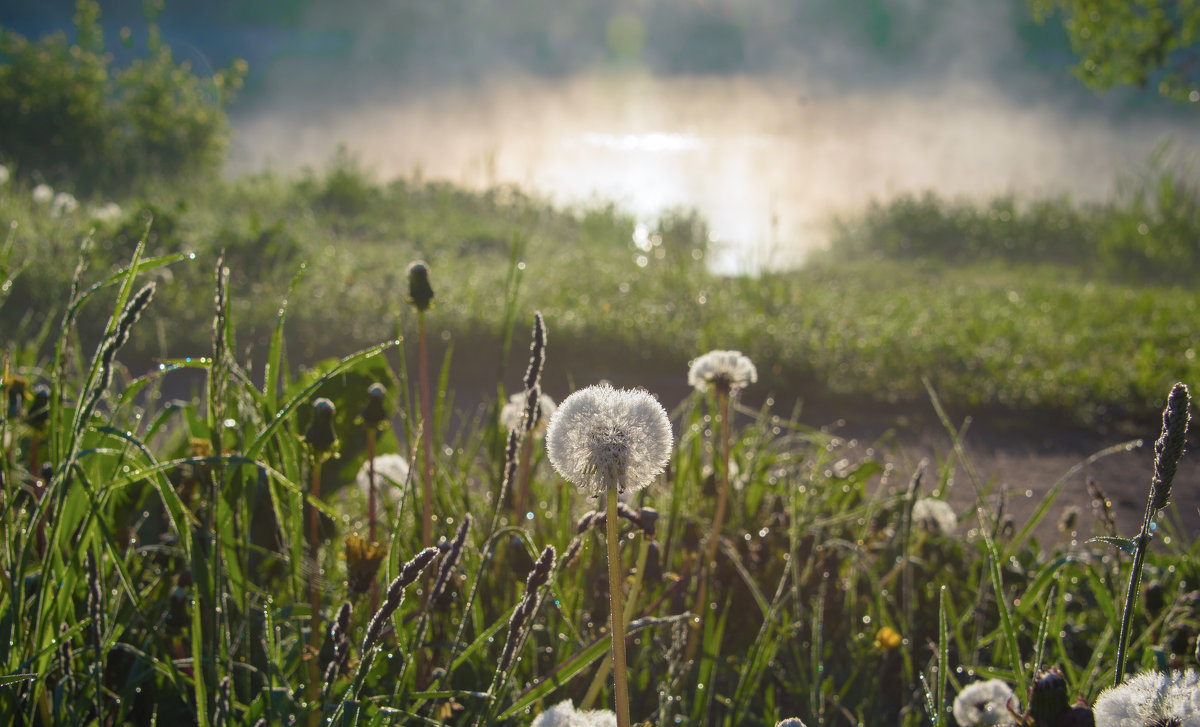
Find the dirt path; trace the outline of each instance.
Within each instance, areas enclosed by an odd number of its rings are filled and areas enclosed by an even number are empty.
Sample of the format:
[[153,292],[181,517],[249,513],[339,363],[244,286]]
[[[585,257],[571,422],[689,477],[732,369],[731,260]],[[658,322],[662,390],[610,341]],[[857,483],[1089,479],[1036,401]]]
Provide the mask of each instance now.
[[[1063,488],[1034,532],[1042,544],[1063,543],[1070,537],[1060,533],[1057,526],[1064,509],[1074,506],[1080,510],[1075,531],[1080,542],[1101,532],[1100,513],[1086,485],[1090,478],[1107,496],[1121,536],[1132,537],[1138,530],[1145,510],[1153,469],[1153,443],[1159,432],[1146,432],[1140,446],[1117,447],[1131,441],[1128,437],[1054,427],[1039,431],[998,430],[973,420],[963,438],[965,461],[954,454],[953,440],[945,429],[922,415],[891,428],[877,421],[839,421],[825,427],[845,438],[858,440],[858,448],[874,447],[880,459],[897,465],[904,483],[921,458],[928,459],[930,469],[926,487],[933,488],[943,468],[949,466],[951,481],[948,499],[959,513],[969,513],[977,498],[970,471],[991,492],[987,500],[994,509],[1002,505],[1019,530],[1061,479]],[[1200,455],[1193,452],[1183,455],[1172,489],[1171,503],[1164,515],[1181,522],[1183,534],[1200,532]],[[1189,437],[1189,450],[1195,449],[1195,437]],[[1116,448],[1090,461],[1092,456]]]

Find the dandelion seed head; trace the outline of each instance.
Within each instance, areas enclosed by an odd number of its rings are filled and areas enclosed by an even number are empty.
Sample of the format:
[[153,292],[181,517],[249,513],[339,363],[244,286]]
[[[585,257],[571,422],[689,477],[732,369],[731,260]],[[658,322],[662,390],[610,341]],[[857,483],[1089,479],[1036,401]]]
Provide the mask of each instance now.
[[635,491],[647,485],[663,471],[669,459],[673,440],[670,422],[665,410],[653,396],[642,390],[615,389],[605,383],[578,390],[562,402],[551,419],[546,434],[547,451],[552,465],[562,477],[593,494],[602,494],[612,486],[620,492]]
[[928,532],[944,535],[949,535],[953,533],[957,525],[957,516],[951,506],[943,500],[932,498],[923,498],[914,503],[912,514],[912,522]]
[[973,683],[964,687],[955,698],[952,711],[960,727],[988,727],[1014,721],[1008,710],[1010,698],[1015,711],[1017,704],[1012,689],[1000,679],[992,679]]
[[[511,395],[500,413],[500,422],[506,431],[519,431],[522,425],[525,410],[526,394],[522,391]],[[539,411],[538,430],[543,429],[557,409],[557,405],[550,396],[543,394],[539,398]]]
[[38,204],[48,204],[52,202],[54,198],[54,190],[48,185],[43,183],[35,186],[32,191],[32,197],[34,202]]
[[1200,678],[1194,670],[1165,672],[1149,671],[1129,677],[1121,686],[1107,688],[1098,697],[1093,708],[1096,727],[1144,727],[1148,725],[1176,724],[1193,726],[1200,725]]
[[609,710],[577,711],[571,700],[564,700],[546,710],[535,719],[530,727],[615,727],[617,723],[616,713]]
[[56,217],[71,214],[78,208],[79,204],[76,198],[71,194],[64,192],[60,192],[54,196],[51,208],[51,214]]
[[709,386],[724,387],[733,392],[757,381],[757,371],[752,361],[738,351],[713,350],[693,360],[689,365],[688,384],[698,391],[706,391]]
[[788,718],[778,722],[775,727],[806,727],[802,721],[798,718]]
[[10,178],[10,172],[7,166],[0,164],[0,186],[6,185]]

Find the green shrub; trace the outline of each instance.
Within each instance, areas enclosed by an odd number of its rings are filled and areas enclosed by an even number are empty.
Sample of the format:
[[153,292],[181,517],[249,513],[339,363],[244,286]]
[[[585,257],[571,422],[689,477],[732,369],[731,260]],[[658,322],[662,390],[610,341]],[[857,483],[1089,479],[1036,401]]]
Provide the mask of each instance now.
[[84,193],[100,188],[130,187],[147,178],[169,178],[214,170],[222,160],[227,138],[226,108],[246,71],[245,61],[237,60],[208,79],[195,75],[187,61],[176,62],[169,46],[164,44],[152,16],[147,17],[146,55],[121,68],[114,67],[112,57],[105,49],[98,2],[78,0],[74,20],[76,39],[72,44],[61,31],[32,42],[12,30],[0,28],[0,155],[14,162],[20,174],[74,187]]

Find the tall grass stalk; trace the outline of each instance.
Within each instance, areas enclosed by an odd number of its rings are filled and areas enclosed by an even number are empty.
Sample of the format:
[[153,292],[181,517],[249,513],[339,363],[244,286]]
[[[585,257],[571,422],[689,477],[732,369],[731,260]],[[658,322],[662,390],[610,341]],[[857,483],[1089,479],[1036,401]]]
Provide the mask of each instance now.
[[1162,432],[1155,445],[1154,475],[1139,533],[1135,540],[1134,555],[1117,644],[1114,684],[1119,687],[1123,679],[1126,667],[1128,639],[1135,607],[1138,596],[1145,556],[1149,546],[1153,530],[1153,520],[1157,512],[1166,506],[1169,500],[1171,486],[1179,460],[1183,454],[1190,415],[1190,397],[1187,385],[1176,383],[1169,394],[1167,406],[1164,410]]

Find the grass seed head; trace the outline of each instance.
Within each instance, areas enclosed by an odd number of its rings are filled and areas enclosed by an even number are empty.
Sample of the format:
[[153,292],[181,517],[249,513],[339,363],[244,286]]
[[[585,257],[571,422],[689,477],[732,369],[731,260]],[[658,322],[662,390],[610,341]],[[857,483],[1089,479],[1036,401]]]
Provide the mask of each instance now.
[[423,313],[431,308],[435,295],[430,283],[428,266],[422,261],[415,261],[408,266],[409,291],[407,301],[419,311]]
[[526,390],[531,390],[538,386],[545,359],[546,341],[546,330],[543,318],[540,312],[534,312],[534,324],[532,334],[530,362],[526,372],[524,382]]
[[1163,414],[1163,426],[1161,435],[1155,444],[1155,457],[1151,496],[1151,508],[1156,511],[1165,507],[1169,499],[1171,484],[1177,469],[1178,462],[1184,452],[1187,430],[1190,417],[1189,406],[1190,397],[1187,386],[1181,383],[1176,383],[1169,395],[1168,402]]

